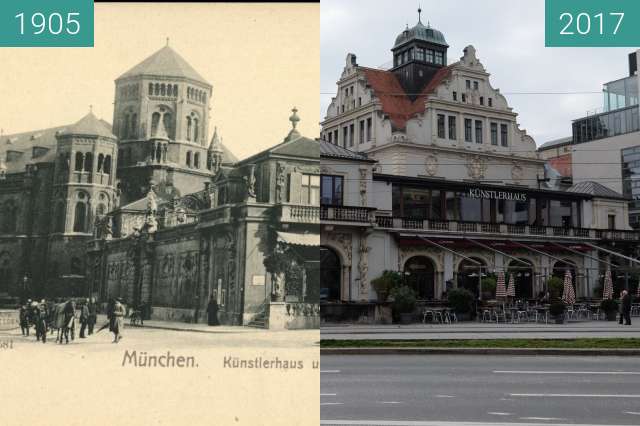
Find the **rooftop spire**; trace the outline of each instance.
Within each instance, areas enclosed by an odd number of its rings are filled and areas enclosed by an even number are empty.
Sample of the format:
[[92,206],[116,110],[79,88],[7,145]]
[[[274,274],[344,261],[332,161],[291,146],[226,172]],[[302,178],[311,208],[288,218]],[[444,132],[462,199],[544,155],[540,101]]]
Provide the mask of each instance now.
[[421,22],[421,14],[422,10],[419,4],[418,11],[418,22]]
[[89,111],[92,115],[93,111],[93,105],[89,105],[89,110],[91,111]]
[[170,42],[170,38],[168,36],[166,39],[166,46],[168,47]]
[[297,129],[296,130],[297,124],[300,120],[299,116],[297,114],[298,110],[295,106],[291,111],[294,113],[289,117],[289,121],[290,121],[292,125],[292,129],[289,133],[285,141],[288,141],[299,138],[301,136]]

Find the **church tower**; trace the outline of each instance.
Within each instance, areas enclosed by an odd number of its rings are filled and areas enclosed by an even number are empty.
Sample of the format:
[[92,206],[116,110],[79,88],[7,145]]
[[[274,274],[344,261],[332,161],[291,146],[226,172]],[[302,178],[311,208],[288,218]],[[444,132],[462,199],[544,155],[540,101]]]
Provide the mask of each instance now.
[[117,139],[111,132],[107,123],[100,120],[91,112],[78,122],[56,135],[57,143],[57,153],[54,176],[52,233],[84,237],[92,235],[96,217],[102,216],[113,209],[117,203],[115,187],[115,164],[117,160]]
[[421,9],[418,9],[418,23],[412,28],[408,27],[397,36],[393,49],[393,66],[391,70],[396,76],[411,100],[415,99],[440,68],[447,66],[447,52],[448,46],[442,33],[431,27],[428,22],[426,26],[421,23]]
[[212,173],[206,168],[209,115],[213,87],[167,43],[167,45],[116,79],[113,125],[113,131],[119,140],[117,172],[124,204],[143,198],[153,180],[160,197],[167,199],[197,190],[210,180]]

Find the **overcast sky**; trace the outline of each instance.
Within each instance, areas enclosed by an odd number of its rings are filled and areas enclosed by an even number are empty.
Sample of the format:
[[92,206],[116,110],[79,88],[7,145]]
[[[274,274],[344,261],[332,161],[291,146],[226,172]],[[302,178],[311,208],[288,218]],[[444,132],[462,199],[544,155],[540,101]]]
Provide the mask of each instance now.
[[[544,48],[544,0],[439,0],[421,0],[422,21],[443,32],[450,47],[448,52],[449,62],[456,62],[462,55],[462,51],[469,43],[476,48],[477,56],[491,75],[492,87],[500,89],[517,114],[521,129],[526,129],[539,145],[549,140],[571,135],[571,120],[586,116],[588,111],[602,107],[602,94],[561,95],[515,95],[508,92],[600,92],[603,83],[625,77],[628,73],[627,55],[634,49],[628,48]],[[385,64],[387,68],[392,58],[390,50],[397,36],[408,23],[411,28],[417,21],[418,0],[321,0],[321,120],[336,90],[336,83],[344,66],[347,53],[356,53],[358,64],[375,68]]]

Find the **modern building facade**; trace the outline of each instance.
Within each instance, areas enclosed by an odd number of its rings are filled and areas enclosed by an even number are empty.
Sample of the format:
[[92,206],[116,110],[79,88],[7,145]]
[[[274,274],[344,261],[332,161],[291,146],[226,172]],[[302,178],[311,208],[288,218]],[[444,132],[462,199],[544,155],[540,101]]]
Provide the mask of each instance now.
[[514,274],[518,297],[532,298],[545,289],[547,278],[572,269],[578,295],[590,296],[599,284],[600,267],[613,263],[604,249],[614,243],[618,251],[632,250],[639,238],[628,225],[627,199],[594,181],[559,190],[548,180],[544,160],[537,152],[534,140],[517,124],[517,115],[499,90],[492,87],[487,70],[477,56],[474,46],[467,46],[458,62],[445,63],[448,47],[443,33],[420,22],[398,34],[393,48],[394,68],[384,71],[358,65],[355,54],[349,54],[321,129],[321,243],[323,315],[326,319],[354,304],[366,307],[376,303],[377,297],[370,283],[385,270],[401,271],[422,301],[439,300],[449,288],[463,286],[483,297],[478,278],[500,271]]
[[640,208],[636,200],[640,194],[635,189],[635,160],[634,149],[640,146],[640,118],[638,100],[640,96],[637,68],[637,51],[629,54],[629,76],[603,85],[603,104],[601,109],[590,115],[573,121],[571,137],[545,143],[537,150],[561,176],[571,178],[573,183],[595,180],[607,187],[631,199],[629,210],[631,227],[640,228]]

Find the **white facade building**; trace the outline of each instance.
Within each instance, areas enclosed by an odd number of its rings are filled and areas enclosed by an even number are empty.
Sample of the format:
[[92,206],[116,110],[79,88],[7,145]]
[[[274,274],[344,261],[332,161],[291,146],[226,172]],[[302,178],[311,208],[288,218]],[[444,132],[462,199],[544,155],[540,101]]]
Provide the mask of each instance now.
[[[349,53],[338,84],[338,91],[327,110],[321,133],[321,245],[321,298],[338,306],[346,302],[375,303],[378,297],[369,283],[385,270],[403,271],[406,280],[416,291],[420,300],[438,300],[452,287],[463,286],[483,297],[476,278],[502,271],[515,277],[518,297],[532,298],[545,289],[547,278],[571,269],[578,295],[590,296],[598,285],[599,270],[607,261],[596,247],[614,240],[637,241],[637,234],[629,231],[626,200],[619,194],[591,181],[562,191],[553,190],[545,178],[545,160],[538,156],[534,140],[518,126],[516,114],[498,89],[492,87],[488,73],[471,45],[466,47],[459,61],[445,66],[448,46],[441,32],[420,23],[400,33],[393,48],[394,67],[387,71],[358,66],[355,55]],[[345,314],[338,308],[332,309],[329,302],[322,310],[324,319]]]

